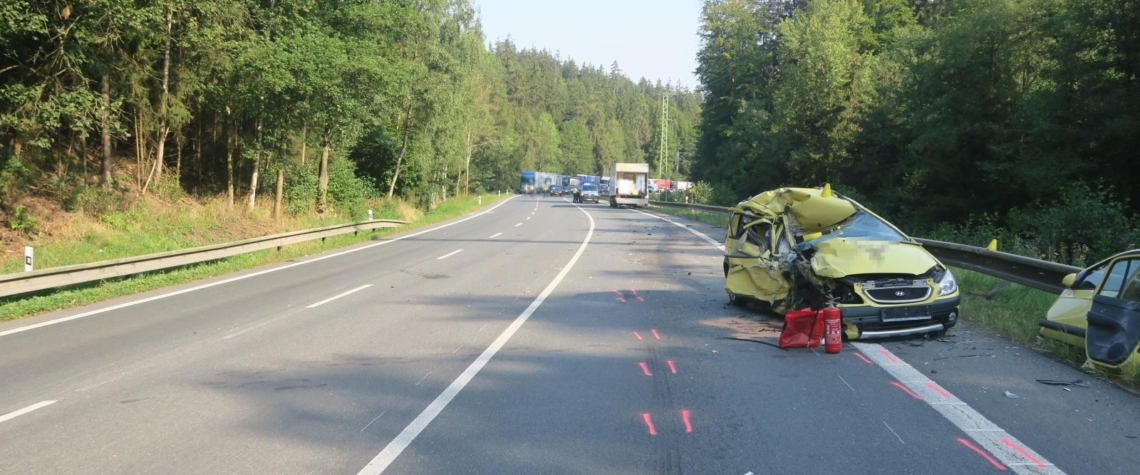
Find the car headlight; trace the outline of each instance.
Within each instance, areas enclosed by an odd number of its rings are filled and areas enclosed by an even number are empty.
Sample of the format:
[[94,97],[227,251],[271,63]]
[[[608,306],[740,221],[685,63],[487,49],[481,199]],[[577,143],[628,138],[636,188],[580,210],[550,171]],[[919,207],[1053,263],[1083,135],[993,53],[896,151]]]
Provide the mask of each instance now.
[[946,269],[939,282],[939,296],[944,296],[949,295],[958,290],[958,287],[955,279],[952,273],[949,269]]

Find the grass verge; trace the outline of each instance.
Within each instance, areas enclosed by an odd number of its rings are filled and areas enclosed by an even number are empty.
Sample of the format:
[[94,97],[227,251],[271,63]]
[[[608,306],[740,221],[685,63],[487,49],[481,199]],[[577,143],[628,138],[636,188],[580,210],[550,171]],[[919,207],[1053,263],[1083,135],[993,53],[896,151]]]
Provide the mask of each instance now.
[[690,219],[720,227],[727,227],[728,223],[728,214],[715,213],[694,209],[678,208],[663,206],[655,206],[651,205],[650,209],[661,212]]
[[[118,297],[213,277],[341,248],[388,235],[404,232],[456,217],[479,207],[478,198],[455,199],[441,204],[437,208],[398,228],[379,229],[369,233],[343,235],[327,238],[324,242],[312,241],[285,247],[280,250],[264,250],[206,263],[192,265],[164,271],[158,271],[92,284],[84,284],[68,287],[44,294],[0,299],[0,321],[12,320],[42,313],[86,305]],[[500,197],[490,196],[483,199],[483,207],[493,203]]]

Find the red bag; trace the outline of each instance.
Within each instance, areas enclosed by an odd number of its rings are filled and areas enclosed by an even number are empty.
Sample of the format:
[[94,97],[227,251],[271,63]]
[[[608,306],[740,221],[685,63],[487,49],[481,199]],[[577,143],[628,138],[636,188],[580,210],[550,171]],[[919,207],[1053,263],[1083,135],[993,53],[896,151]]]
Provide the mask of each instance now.
[[807,308],[787,312],[785,316],[785,323],[779,341],[779,348],[813,348],[818,347],[825,330],[824,319],[820,317],[820,312]]

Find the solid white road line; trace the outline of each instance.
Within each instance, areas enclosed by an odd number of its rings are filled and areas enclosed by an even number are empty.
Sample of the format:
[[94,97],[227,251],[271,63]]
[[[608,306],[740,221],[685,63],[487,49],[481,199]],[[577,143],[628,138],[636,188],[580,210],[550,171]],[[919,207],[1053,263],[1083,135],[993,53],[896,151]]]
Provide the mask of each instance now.
[[[1039,474],[1064,475],[1064,473],[1040,455],[986,418],[967,404],[954,396],[885,348],[878,344],[851,342],[855,347],[916,394],[922,396],[924,401],[1004,464],[1018,474]],[[636,210],[632,211],[663,220],[688,230],[722,251],[724,247],[704,234],[666,218]],[[1025,454],[1020,453],[1017,448],[1024,448]]]
[[442,260],[457,254],[463,251],[463,249],[460,249],[442,256],[438,257],[437,260]]
[[587,248],[595,228],[595,222],[591,215],[582,208],[577,208],[587,216],[590,225],[587,235],[577,251],[559,273],[538,296],[484,352],[468,367],[373,459],[360,471],[358,475],[378,475],[384,472],[396,459],[416,438],[447,406],[513,336],[554,290],[571,270]]
[[515,227],[518,227],[522,225],[524,223],[519,222],[521,223],[516,224]]
[[[923,401],[964,432],[979,445],[1008,467],[1018,474],[1043,474],[1064,475],[1064,473],[1040,455],[989,420],[984,416],[934,382],[923,374],[879,344],[852,342],[863,355],[877,364],[893,377],[913,392],[921,396]],[[1018,448],[1025,450],[1024,455]]]
[[500,233],[502,232],[498,233],[489,237],[488,239],[493,239],[503,234],[504,233]]
[[316,303],[310,305],[305,308],[309,308],[307,309],[315,308],[335,300],[349,295],[359,291],[363,290],[372,286],[372,284],[367,284],[354,289],[353,289],[329,298]]
[[714,240],[708,236],[698,231],[693,228],[679,223],[658,215],[637,210],[631,210],[637,213],[663,220],[681,228],[685,229],[701,238],[713,246],[723,251],[724,245]]
[[56,400],[46,400],[48,401],[43,401],[13,412],[0,416],[0,423],[2,423],[28,413],[50,405],[56,403]]
[[429,229],[368,245],[317,257],[304,261],[286,265],[181,290],[167,293],[61,318],[16,328],[0,332],[1,337],[91,316],[192,292],[283,270],[316,262],[384,245],[425,234],[470,220],[492,212],[516,196],[511,196],[486,211],[449,223]]

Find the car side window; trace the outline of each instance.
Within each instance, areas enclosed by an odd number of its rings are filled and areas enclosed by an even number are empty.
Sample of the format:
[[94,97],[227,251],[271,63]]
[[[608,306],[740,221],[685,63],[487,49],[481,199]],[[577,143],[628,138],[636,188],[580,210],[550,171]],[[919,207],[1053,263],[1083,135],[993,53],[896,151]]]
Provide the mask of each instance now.
[[734,214],[730,222],[730,227],[729,231],[733,239],[739,239],[743,231],[743,214]]
[[1095,290],[1100,282],[1103,278],[1108,267],[1108,263],[1106,263],[1093,269],[1089,269],[1080,276],[1080,280],[1074,283],[1072,287],[1075,290]]
[[[1123,298],[1122,293],[1125,289],[1125,284],[1135,284],[1137,276],[1140,272],[1140,259],[1126,259],[1115,262],[1110,269],[1098,293],[1100,295],[1113,298]],[[1136,290],[1140,293],[1140,288]]]
[[1128,270],[1128,277],[1125,279],[1122,290],[1118,298],[1124,300],[1135,302],[1140,302],[1140,260],[1131,260],[1131,264]]
[[748,229],[746,238],[747,242],[756,246],[763,252],[770,248],[772,227],[769,223],[761,223],[753,226]]

